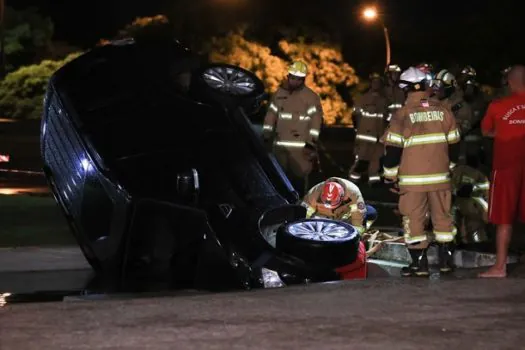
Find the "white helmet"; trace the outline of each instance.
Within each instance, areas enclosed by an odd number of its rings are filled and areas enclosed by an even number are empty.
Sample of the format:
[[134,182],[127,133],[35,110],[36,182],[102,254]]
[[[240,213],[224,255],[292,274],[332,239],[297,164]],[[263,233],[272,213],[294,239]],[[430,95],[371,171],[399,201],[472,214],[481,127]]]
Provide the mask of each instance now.
[[418,69],[414,67],[410,67],[401,74],[399,82],[399,87],[403,89],[409,89],[414,91],[418,91],[423,90],[427,87],[429,82],[427,74]]
[[442,84],[447,87],[450,86],[456,86],[456,79],[454,75],[447,70],[443,68],[436,76],[433,82],[434,83],[439,84],[437,85]]

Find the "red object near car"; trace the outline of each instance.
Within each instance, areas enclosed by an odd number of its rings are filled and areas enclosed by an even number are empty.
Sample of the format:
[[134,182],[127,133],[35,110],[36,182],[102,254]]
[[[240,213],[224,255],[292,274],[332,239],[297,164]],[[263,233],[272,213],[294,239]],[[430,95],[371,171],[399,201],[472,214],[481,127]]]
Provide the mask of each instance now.
[[367,278],[367,257],[365,244],[363,242],[359,242],[359,247],[357,259],[351,264],[338,268],[336,270],[342,280],[346,280],[365,279]]
[[10,161],[10,157],[9,155],[1,154],[0,155],[0,162],[8,162]]

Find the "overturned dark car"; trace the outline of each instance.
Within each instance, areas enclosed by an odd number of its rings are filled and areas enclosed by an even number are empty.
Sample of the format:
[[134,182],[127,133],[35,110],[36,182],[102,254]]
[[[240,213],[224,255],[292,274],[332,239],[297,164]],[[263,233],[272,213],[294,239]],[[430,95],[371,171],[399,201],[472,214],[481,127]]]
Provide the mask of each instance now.
[[351,225],[323,219],[305,219],[305,209],[300,205],[298,196],[274,158],[269,154],[250,121],[253,116],[262,111],[265,97],[263,84],[254,74],[236,66],[210,63],[195,56],[179,42],[159,43],[139,43],[129,39],[98,47],[70,62],[54,74],[48,86],[41,129],[41,153],[48,182],[87,260],[98,273],[122,282],[135,278],[155,278],[167,280],[175,287],[189,287],[209,290],[266,287],[311,281],[327,281],[340,279],[334,268],[355,262],[358,253],[359,235]]

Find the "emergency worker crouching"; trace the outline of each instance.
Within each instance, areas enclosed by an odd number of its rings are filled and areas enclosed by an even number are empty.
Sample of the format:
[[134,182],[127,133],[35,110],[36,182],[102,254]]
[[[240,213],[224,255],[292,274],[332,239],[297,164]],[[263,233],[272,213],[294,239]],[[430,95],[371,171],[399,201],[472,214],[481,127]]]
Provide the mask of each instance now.
[[362,95],[355,105],[353,114],[354,126],[357,130],[355,139],[354,152],[355,159],[349,175],[351,181],[357,182],[361,180],[364,174],[368,173],[368,180],[369,184],[381,183],[380,171],[381,169],[380,161],[384,153],[384,146],[378,141],[383,133],[387,124],[388,112],[388,101],[384,93],[384,89],[382,77],[377,72],[370,75],[371,86],[369,91]]
[[302,196],[307,188],[308,177],[312,171],[314,165],[317,161],[317,150],[316,143],[319,137],[323,114],[320,97],[304,84],[308,71],[307,65],[301,61],[296,61],[289,67],[287,79],[272,97],[263,125],[263,136],[267,142],[272,142],[272,149],[278,161],[283,168],[297,192]]
[[[377,211],[371,205],[366,205],[361,192],[357,185],[345,179],[336,177],[332,177],[322,182],[317,184],[310,189],[303,199],[301,205],[307,209],[307,218],[326,218],[339,221],[343,221],[351,225],[362,235],[365,231],[369,229],[377,218]],[[366,257],[367,255],[365,243],[361,241],[359,247],[359,253],[356,262],[336,269],[342,279],[366,278]]]
[[[461,134],[461,135],[473,135],[476,121],[471,106],[464,99],[462,90],[458,88],[458,85],[454,75],[453,75],[447,70],[441,70],[432,81],[432,85],[436,97],[450,108],[454,115]],[[466,136],[461,141],[459,159],[460,163],[465,164],[467,160],[467,148],[475,150],[481,149],[481,138],[472,137],[467,140]],[[474,142],[469,148],[467,144],[469,142]]]
[[394,114],[403,106],[406,98],[404,91],[399,87],[398,83],[401,73],[401,69],[399,65],[391,64],[386,67],[385,74],[386,79],[385,90],[385,94],[389,102],[388,109],[389,115],[388,113],[387,121],[389,122]]
[[382,139],[386,146],[386,155],[384,161],[384,169],[385,183],[393,187],[399,187],[399,210],[403,217],[404,237],[412,259],[411,265],[401,270],[403,276],[428,276],[428,268],[427,249],[432,236],[425,231],[426,218],[428,214],[432,222],[434,239],[439,243],[440,270],[445,273],[453,269],[452,243],[456,234],[451,213],[452,192],[450,174],[450,167],[454,166],[457,160],[458,146],[460,135],[453,114],[447,106],[437,100],[429,99],[432,92],[426,75],[417,68],[411,67],[401,75],[400,86],[409,93],[404,107],[393,117],[389,127]]
[[454,197],[453,214],[458,232],[459,238],[456,243],[466,245],[486,242],[488,238],[486,230],[486,226],[488,222],[488,201],[490,184],[488,179],[481,171],[465,165],[458,165],[452,171],[452,180]]

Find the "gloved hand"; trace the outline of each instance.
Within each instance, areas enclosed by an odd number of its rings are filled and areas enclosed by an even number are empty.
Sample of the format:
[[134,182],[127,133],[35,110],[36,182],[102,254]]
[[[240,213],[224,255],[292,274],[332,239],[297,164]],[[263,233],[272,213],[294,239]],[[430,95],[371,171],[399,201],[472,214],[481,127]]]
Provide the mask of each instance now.
[[398,181],[385,178],[384,181],[384,183],[389,190],[389,191],[394,193],[399,194],[399,188]]
[[473,185],[471,184],[463,184],[456,192],[456,196],[462,198],[470,198],[472,194],[473,190]]
[[304,147],[303,149],[303,153],[307,158],[310,161],[314,163],[316,163],[318,158],[316,146],[311,143],[309,143],[307,142]]

